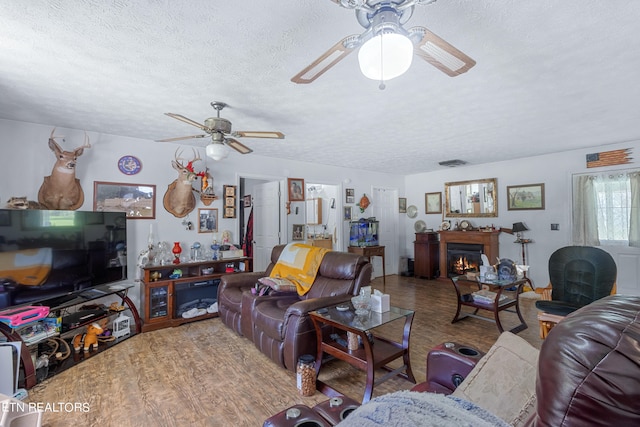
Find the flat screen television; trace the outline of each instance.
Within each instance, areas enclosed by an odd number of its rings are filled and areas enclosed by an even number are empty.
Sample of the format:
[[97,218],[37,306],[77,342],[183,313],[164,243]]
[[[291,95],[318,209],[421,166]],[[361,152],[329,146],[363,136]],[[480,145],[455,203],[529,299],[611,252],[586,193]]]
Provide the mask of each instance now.
[[58,210],[16,210],[0,209],[0,310],[9,307],[36,304],[41,301],[67,296],[75,292],[114,282],[118,282],[127,279],[126,253],[127,245],[126,214],[122,212],[64,211]]

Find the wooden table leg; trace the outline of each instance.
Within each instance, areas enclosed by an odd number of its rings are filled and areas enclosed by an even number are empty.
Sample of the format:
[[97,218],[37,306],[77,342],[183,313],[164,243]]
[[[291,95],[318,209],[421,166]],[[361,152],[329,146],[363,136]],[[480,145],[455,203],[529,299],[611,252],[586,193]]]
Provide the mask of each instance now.
[[360,334],[362,339],[365,352],[366,360],[366,373],[367,373],[365,390],[362,401],[363,404],[367,402],[371,399],[373,391],[375,380],[375,374],[373,352],[372,345],[365,333]]

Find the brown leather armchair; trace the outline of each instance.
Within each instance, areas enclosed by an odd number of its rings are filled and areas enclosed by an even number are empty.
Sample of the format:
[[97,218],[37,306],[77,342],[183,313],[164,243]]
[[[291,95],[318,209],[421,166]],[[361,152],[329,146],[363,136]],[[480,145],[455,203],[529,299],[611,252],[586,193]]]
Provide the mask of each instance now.
[[223,322],[238,333],[253,341],[257,348],[279,365],[294,372],[298,358],[301,354],[315,354],[317,350],[315,329],[308,313],[319,308],[349,300],[353,296],[358,294],[361,287],[370,285],[372,267],[366,258],[355,254],[333,251],[327,253],[324,257],[313,285],[307,294],[300,296],[295,292],[270,294],[265,296],[254,296],[250,290],[260,277],[267,277],[285,245],[275,246],[272,252],[271,263],[266,271],[261,273],[241,273],[223,277],[218,291],[219,313]]

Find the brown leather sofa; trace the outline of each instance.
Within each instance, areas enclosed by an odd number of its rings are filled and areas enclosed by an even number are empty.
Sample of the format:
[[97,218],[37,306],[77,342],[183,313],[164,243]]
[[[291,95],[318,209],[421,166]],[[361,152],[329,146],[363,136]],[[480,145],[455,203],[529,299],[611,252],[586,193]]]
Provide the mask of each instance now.
[[361,287],[370,285],[372,267],[367,258],[350,253],[333,251],[327,253],[324,257],[313,285],[307,294],[300,296],[295,292],[272,293],[264,296],[255,296],[250,292],[259,278],[268,276],[283,250],[284,244],[272,248],[271,263],[264,272],[249,272],[223,276],[218,289],[218,309],[222,322],[239,334],[253,341],[257,348],[279,365],[294,372],[299,356],[305,354],[317,354],[315,330],[308,313],[319,308],[349,300],[353,296],[358,294]]

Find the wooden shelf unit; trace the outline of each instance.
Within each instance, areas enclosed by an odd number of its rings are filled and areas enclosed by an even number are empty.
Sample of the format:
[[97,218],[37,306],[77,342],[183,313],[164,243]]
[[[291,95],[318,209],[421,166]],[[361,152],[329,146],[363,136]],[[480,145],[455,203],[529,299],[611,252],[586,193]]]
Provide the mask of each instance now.
[[[178,316],[176,311],[177,305],[178,291],[191,287],[196,289],[199,285],[208,290],[207,298],[217,301],[217,282],[221,276],[242,271],[252,271],[252,258],[244,257],[156,266],[148,266],[143,268],[143,278],[141,284],[141,308],[143,319],[142,332],[147,332],[168,327],[176,326],[190,322],[219,316],[217,312],[191,318],[185,318]],[[182,276],[174,279],[168,277],[177,269],[182,270]],[[156,274],[160,274],[160,278],[155,278]],[[226,271],[229,267],[232,271]]]
[[[64,326],[60,325],[61,330],[56,332],[28,342],[24,340],[20,332],[36,324],[44,322],[42,319],[13,328],[4,322],[0,322],[0,334],[4,335],[9,342],[21,342],[21,368],[25,376],[20,381],[20,385],[27,389],[34,387],[38,382],[51,377],[141,332],[141,322],[136,307],[128,296],[128,290],[134,286],[128,283],[127,285],[102,285],[35,302],[32,304],[49,307],[49,317],[57,317],[61,319],[64,325],[64,317],[76,313],[76,309],[98,299],[112,297],[119,298],[124,310],[114,311],[107,309],[101,314],[97,314],[89,319],[65,330]],[[99,342],[97,350],[91,349],[87,352],[82,351],[74,352],[72,341],[74,336],[83,332],[89,323],[99,322],[108,317],[111,324],[122,312],[131,317],[129,334],[117,338],[113,341]],[[40,354],[40,344],[55,336],[63,339],[69,344],[71,353],[67,358],[61,360],[51,357],[45,374],[39,379],[31,353],[35,354],[35,360]]]

